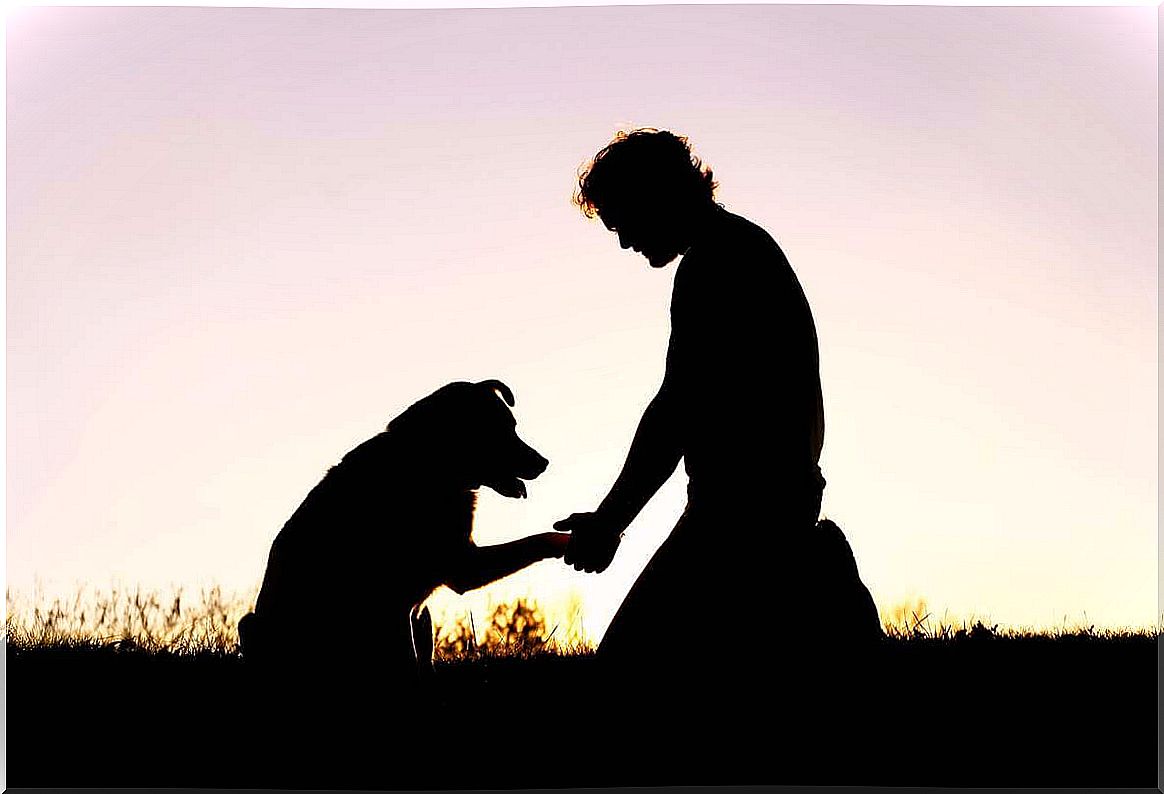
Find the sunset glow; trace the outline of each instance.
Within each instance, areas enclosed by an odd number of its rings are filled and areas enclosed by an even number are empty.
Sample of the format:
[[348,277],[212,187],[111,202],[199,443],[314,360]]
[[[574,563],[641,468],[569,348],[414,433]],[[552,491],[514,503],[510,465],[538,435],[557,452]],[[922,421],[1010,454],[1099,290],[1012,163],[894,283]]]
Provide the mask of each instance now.
[[[594,509],[620,469],[638,419],[662,377],[673,266],[658,272],[570,203],[578,167],[624,126],[651,125],[685,134],[714,172],[725,207],[764,226],[782,246],[808,294],[819,333],[826,420],[824,513],[843,528],[883,614],[922,598],[933,615],[1025,626],[1145,626],[1157,623],[1157,10],[1153,8],[1006,8],[758,5],[398,11],[210,8],[25,8],[7,15],[7,585],[68,595],[82,582],[254,591],[275,533],[329,466],[413,402],[448,381],[500,378],[514,389],[519,432],[551,461],[524,501],[481,492],[475,538],[484,545],[546,530],[572,512]],[[685,479],[678,473],[634,523],[611,569],[596,577],[547,561],[468,597],[441,590],[430,601],[438,614],[485,613],[489,604],[525,595],[541,603],[551,626],[581,612],[582,633],[598,640],[632,581],[683,510]],[[731,592],[707,596],[755,614],[758,626],[802,605],[733,604]],[[724,542],[748,554],[746,528],[723,527]]]

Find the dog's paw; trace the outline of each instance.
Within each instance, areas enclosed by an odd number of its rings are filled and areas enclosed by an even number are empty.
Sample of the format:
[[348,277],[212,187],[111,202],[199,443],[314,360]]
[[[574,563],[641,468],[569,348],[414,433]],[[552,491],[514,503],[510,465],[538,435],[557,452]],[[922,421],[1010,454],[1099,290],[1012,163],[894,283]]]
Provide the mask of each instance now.
[[418,670],[422,674],[432,671],[432,665],[434,645],[433,626],[429,608],[427,606],[418,612],[414,609],[410,614],[414,651],[417,663]]
[[542,538],[546,544],[546,552],[549,557],[554,558],[560,558],[564,556],[569,545],[571,537],[570,533],[558,532],[546,533]]

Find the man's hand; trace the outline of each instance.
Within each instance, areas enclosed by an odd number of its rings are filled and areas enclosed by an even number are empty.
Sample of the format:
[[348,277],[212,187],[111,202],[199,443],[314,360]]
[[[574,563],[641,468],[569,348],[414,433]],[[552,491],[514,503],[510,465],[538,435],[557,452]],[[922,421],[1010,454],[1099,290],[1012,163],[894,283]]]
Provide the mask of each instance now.
[[600,573],[608,567],[621,541],[621,533],[624,528],[611,523],[597,513],[575,513],[569,517],[555,523],[553,528],[559,531],[571,533],[564,557],[565,563],[580,571]]

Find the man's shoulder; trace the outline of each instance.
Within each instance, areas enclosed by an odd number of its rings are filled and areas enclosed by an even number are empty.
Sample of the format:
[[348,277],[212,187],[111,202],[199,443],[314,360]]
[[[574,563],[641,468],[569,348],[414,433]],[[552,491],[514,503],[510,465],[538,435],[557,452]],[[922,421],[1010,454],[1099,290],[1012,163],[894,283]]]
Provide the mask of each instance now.
[[724,210],[723,214],[721,238],[726,244],[732,244],[761,251],[778,252],[782,253],[780,247],[772,235],[764,228],[757,223],[745,217]]
[[750,270],[758,266],[763,270],[774,267],[782,270],[790,266],[782,249],[771,234],[757,223],[721,208],[716,215],[693,244],[681,264],[690,263],[688,267],[680,269],[689,271],[706,270],[700,263],[712,261],[716,263],[713,269],[720,272],[724,269],[744,268]]
[[777,255],[783,258],[783,252],[773,236],[764,228],[754,221],[719,207],[698,234],[689,251],[693,258],[714,257],[735,254],[765,255]]

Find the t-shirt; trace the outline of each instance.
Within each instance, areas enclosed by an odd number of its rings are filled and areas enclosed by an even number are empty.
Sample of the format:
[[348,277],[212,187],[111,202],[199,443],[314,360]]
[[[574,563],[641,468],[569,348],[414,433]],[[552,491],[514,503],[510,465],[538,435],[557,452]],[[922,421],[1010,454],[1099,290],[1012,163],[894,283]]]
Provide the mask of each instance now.
[[682,259],[675,275],[671,308],[671,334],[667,357],[667,379],[677,405],[678,425],[691,492],[745,487],[788,488],[796,491],[823,485],[818,466],[823,443],[824,427],[817,334],[804,291],[780,247],[765,230],[743,218],[718,208]]

